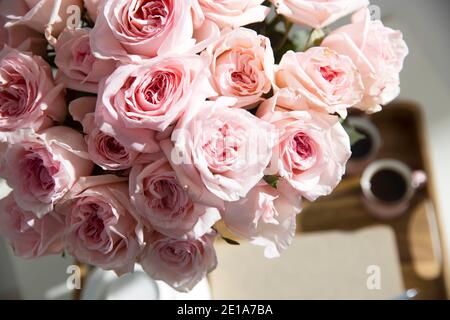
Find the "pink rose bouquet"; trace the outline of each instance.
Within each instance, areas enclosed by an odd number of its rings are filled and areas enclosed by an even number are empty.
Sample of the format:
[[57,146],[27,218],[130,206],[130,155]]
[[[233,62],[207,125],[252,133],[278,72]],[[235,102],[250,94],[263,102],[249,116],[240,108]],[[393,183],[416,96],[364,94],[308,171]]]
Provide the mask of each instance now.
[[360,74],[350,58],[346,56],[340,55],[326,47],[314,47],[304,52],[295,53],[291,50],[284,54],[276,71],[274,82],[276,90],[280,90],[280,95],[287,101],[291,101],[288,106],[284,106],[290,109],[295,110],[303,108],[314,109],[331,114],[336,113],[343,117],[347,116],[347,109],[354,106],[361,101],[363,94],[363,85]]
[[[2,0],[2,4],[7,12],[11,9],[13,14],[6,14],[7,22],[3,27],[10,30],[15,28],[30,29],[44,35],[50,43],[54,43],[55,39],[63,30],[67,25],[74,7],[82,8],[82,0],[16,0],[14,1]],[[7,1],[9,5],[5,5]]]
[[184,187],[180,183],[175,172],[171,167],[166,158],[162,158],[148,165],[137,165],[132,168],[130,175],[130,197],[143,224],[168,236],[174,238],[197,238],[208,232],[211,227],[220,219],[220,214],[217,208],[204,206],[193,201]]
[[187,54],[198,53],[219,36],[218,26],[208,20],[203,19],[201,21],[195,5],[195,0],[186,0],[182,1],[172,0],[148,1],[106,0],[96,20],[91,39],[92,47],[97,56],[101,58],[109,57],[120,61],[139,62],[145,59],[183,53]]
[[68,252],[81,261],[102,267],[109,270],[113,270],[120,274],[133,271],[135,262],[141,251],[143,244],[143,232],[141,226],[134,216],[134,209],[129,202],[127,179],[111,175],[94,176],[81,178],[62,202],[60,210],[65,212],[66,218],[65,246]]
[[109,75],[115,70],[115,60],[104,60],[98,59],[93,55],[90,44],[90,37],[91,31],[88,29],[65,29],[60,35],[55,46],[55,52],[56,54],[55,63],[58,68],[56,79],[56,83],[62,83],[66,88],[93,93],[97,93],[100,80]]
[[50,66],[39,56],[31,55],[6,46],[0,53],[0,140],[4,140],[10,134],[22,128],[30,128],[36,131],[47,128],[53,124],[63,121],[67,112],[61,85],[56,85],[53,79]]
[[326,27],[339,19],[360,9],[368,6],[369,2],[368,0],[330,0],[326,1],[318,0],[269,0],[275,5],[277,13],[285,16],[292,21],[296,23],[318,29]]
[[193,0],[197,2],[200,7],[200,12],[201,16],[216,23],[220,28],[229,27],[237,27],[244,26],[249,24],[263,21],[271,9],[261,4],[265,1],[263,0],[227,0],[223,1],[207,0]]
[[279,134],[278,143],[272,155],[271,170],[275,170],[273,173],[287,181],[301,195],[311,201],[315,201],[318,197],[330,194],[340,181],[345,172],[345,165],[351,155],[349,137],[339,121],[338,117],[314,111],[289,111],[280,106],[276,96],[261,105],[258,111],[258,116],[272,124],[278,129]]
[[398,96],[400,92],[400,81],[399,74],[403,67],[404,58],[408,55],[408,48],[404,40],[401,32],[384,26],[382,22],[378,20],[372,21],[368,10],[361,10],[353,15],[351,24],[341,27],[324,39],[323,45],[328,47],[339,53],[350,57],[357,67],[361,75],[364,85],[364,94],[363,98],[357,107],[368,112],[376,112],[381,110],[381,106],[390,102]]
[[10,242],[15,254],[20,257],[30,259],[36,258],[47,255],[58,254],[64,251],[63,237],[65,229],[65,225],[64,218],[54,212],[49,213],[42,218],[38,218],[33,212],[27,211],[18,206],[14,198],[12,192],[9,195],[0,201],[0,233]]
[[[288,248],[295,236],[297,218],[305,201],[313,201],[332,193],[344,175],[352,151],[346,116],[355,109],[369,113],[377,112],[399,95],[400,75],[408,50],[401,33],[370,17],[367,0],[238,0],[34,0],[0,1],[0,169],[0,175],[13,191],[0,202],[0,233],[7,239],[18,256],[29,258],[66,253],[75,257],[78,261],[121,274],[132,272],[137,263],[154,279],[164,281],[178,291],[189,291],[218,265],[214,244],[218,237],[234,245],[238,241],[224,237],[224,228],[241,239],[263,248],[265,258],[275,258]],[[293,37],[293,24],[308,28],[309,38]],[[331,31],[332,23],[352,13],[351,22]]]
[[177,290],[186,292],[190,290],[211,271],[215,269],[217,265],[217,259],[213,244],[216,235],[216,231],[211,231],[206,234],[196,239],[186,240],[180,240],[167,237],[157,233],[150,234],[146,242],[147,244],[143,251],[140,261],[144,270],[153,278],[157,280],[162,280]]
[[253,244],[265,247],[264,254],[267,258],[271,258],[278,257],[282,251],[288,248],[294,238],[296,230],[296,216],[301,210],[301,198],[286,185],[279,184],[277,188],[274,188],[265,182],[261,182],[251,190],[247,197],[235,202],[228,202],[225,207],[222,217],[225,224],[232,232],[244,238],[251,240]]
[[232,29],[224,30],[220,39],[215,43],[209,46],[205,52],[208,57],[210,62],[211,82],[214,88],[220,96],[225,96],[234,97],[238,99],[234,107],[244,107],[249,108],[253,107],[263,100],[263,95],[268,94],[272,88],[272,80],[274,72],[274,57],[269,38],[257,34],[254,30],[243,28]]
[[32,212],[41,217],[52,211],[55,205],[72,187],[80,177],[90,175],[93,168],[82,135],[69,127],[61,126],[54,126],[38,134],[29,129],[20,130],[8,138],[8,147],[4,153],[0,167],[1,175],[14,190],[13,194],[16,201],[21,208]]

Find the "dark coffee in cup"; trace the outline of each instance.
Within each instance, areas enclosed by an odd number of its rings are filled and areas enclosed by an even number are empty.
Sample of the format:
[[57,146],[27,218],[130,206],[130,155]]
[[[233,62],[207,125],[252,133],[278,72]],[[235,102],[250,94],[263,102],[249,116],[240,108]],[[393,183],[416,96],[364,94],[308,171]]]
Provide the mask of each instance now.
[[369,213],[380,219],[392,219],[406,212],[415,193],[418,189],[426,183],[427,179],[425,172],[419,170],[413,171],[405,164],[397,160],[389,159],[383,159],[372,162],[364,171],[361,178],[362,200],[365,207]]
[[392,203],[393,202],[401,201],[405,196],[408,190],[407,182],[404,176],[400,172],[389,169],[384,169],[377,172],[372,176],[371,181],[371,190],[374,196],[381,201],[388,202]]

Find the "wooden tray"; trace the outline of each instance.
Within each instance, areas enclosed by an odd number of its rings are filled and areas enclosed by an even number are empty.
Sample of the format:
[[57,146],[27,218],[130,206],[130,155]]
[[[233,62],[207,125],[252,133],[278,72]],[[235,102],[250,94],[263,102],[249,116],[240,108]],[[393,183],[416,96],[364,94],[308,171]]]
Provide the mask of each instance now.
[[361,201],[361,192],[359,184],[359,176],[346,177],[333,194],[307,206],[298,219],[298,232],[301,233],[330,230],[353,231],[370,226],[382,224],[391,226],[395,232],[398,249],[402,266],[402,274],[406,289],[416,289],[420,292],[416,299],[446,299],[447,295],[442,273],[441,244],[437,219],[436,215],[433,209],[434,204],[432,194],[432,178],[426,162],[427,155],[422,130],[422,117],[419,107],[411,103],[405,102],[397,102],[385,107],[383,111],[369,117],[379,129],[383,140],[383,144],[376,158],[393,158],[404,162],[414,170],[425,170],[431,179],[427,187],[418,192],[413,201],[409,212],[398,218],[391,221],[380,221],[370,216],[366,211]]

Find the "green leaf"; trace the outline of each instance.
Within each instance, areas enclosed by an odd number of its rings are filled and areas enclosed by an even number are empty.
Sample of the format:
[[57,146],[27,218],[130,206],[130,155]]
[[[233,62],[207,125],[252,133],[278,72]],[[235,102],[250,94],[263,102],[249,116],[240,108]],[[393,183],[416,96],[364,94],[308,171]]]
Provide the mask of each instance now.
[[279,177],[274,175],[267,175],[263,177],[264,181],[268,184],[274,188],[277,188],[277,184],[278,184]]
[[224,241],[231,245],[240,245],[240,243],[235,240],[222,236],[221,236]]
[[66,253],[64,250],[61,254],[61,257],[64,258],[66,257]]
[[348,122],[344,121],[343,120],[342,124],[345,130],[349,136],[351,146],[353,146],[358,142],[366,138],[366,136],[358,131],[351,125]]

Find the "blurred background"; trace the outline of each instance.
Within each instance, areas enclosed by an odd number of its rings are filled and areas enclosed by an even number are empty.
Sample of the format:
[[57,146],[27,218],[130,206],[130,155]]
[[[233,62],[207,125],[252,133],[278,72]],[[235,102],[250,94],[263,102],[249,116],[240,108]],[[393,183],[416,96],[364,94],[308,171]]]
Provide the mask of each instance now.
[[[369,118],[354,114],[355,126],[361,124],[360,130],[371,137],[368,142],[359,145],[360,158],[354,160],[344,181],[331,197],[307,206],[299,218],[298,237],[291,248],[277,261],[265,261],[260,250],[243,243],[237,248],[218,242],[219,268],[209,276],[211,292],[203,282],[196,298],[238,298],[256,299],[260,298],[399,299],[414,297],[418,299],[447,299],[450,292],[450,174],[450,60],[449,23],[450,2],[446,0],[425,1],[421,0],[374,0],[370,2],[381,7],[381,18],[386,25],[402,31],[410,50],[401,78],[401,96],[391,105],[386,107],[382,113]],[[74,264],[72,257],[48,257],[33,261],[28,261],[14,257],[8,245],[0,238],[0,299],[20,298],[25,299],[70,299],[75,296],[66,287],[67,266]],[[382,158],[395,158],[412,170],[423,170],[428,178],[426,185],[418,190],[406,205],[396,212],[372,207],[362,197],[360,182],[362,172],[371,163]],[[0,194],[4,195],[7,189],[1,183]]]

